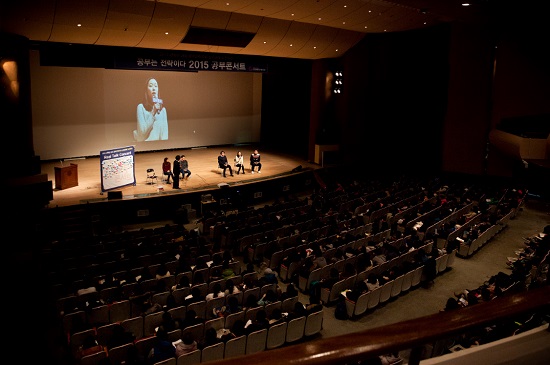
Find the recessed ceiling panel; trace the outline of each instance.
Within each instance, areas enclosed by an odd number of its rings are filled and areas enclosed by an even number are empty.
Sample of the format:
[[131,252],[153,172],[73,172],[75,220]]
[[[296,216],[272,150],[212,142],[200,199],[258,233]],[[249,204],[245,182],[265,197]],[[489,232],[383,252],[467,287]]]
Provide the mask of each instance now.
[[171,49],[177,46],[186,34],[190,26],[195,9],[193,8],[161,3],[157,3],[154,12],[152,19],[146,32],[141,41],[139,42],[138,47],[149,48],[160,48]]
[[109,0],[88,1],[84,0],[61,0],[57,2],[54,23],[49,41],[58,42],[88,44],[95,44],[100,35],[104,25],[109,6]]
[[18,34],[32,40],[41,41],[47,41],[50,37],[53,25],[55,14],[55,0],[45,0],[37,3],[32,0],[20,0],[18,1],[7,1],[2,3],[2,10],[0,13],[0,20],[1,30],[8,33]]

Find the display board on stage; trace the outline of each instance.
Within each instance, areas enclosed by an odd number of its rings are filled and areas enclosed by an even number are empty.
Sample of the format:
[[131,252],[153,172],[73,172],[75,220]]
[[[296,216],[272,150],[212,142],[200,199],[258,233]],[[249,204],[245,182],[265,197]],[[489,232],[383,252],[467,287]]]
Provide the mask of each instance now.
[[101,187],[102,191],[107,191],[132,184],[132,185],[136,185],[134,159],[135,155],[134,146],[128,146],[104,151],[100,151]]

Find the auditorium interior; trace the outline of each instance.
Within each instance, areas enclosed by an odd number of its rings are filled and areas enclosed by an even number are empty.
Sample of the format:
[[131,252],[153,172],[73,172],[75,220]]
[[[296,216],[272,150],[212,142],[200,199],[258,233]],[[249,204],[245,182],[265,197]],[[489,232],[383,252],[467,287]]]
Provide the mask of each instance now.
[[[548,285],[550,216],[550,56],[544,47],[549,29],[539,2],[528,0],[518,10],[512,1],[480,0],[468,4],[430,0],[360,1],[191,1],[183,0],[74,2],[26,0],[0,6],[0,105],[7,139],[1,149],[13,170],[6,169],[4,226],[7,257],[5,297],[18,315],[6,312],[9,345],[22,363],[179,365],[211,362],[243,365],[264,362],[319,364],[459,364],[469,361],[490,364],[546,364],[550,356],[550,289]],[[192,287],[211,294],[216,270],[223,268],[237,285],[241,290],[239,305],[246,307],[243,297],[296,287],[298,294],[231,317],[253,322],[260,308],[271,315],[275,309],[292,315],[297,302],[316,309],[290,320],[181,355],[153,362],[148,356],[163,331],[162,313],[183,319],[193,306],[204,320],[194,339],[201,344],[207,327],[231,333],[228,317],[213,315],[214,301],[187,302]],[[150,79],[158,80],[153,118],[166,118],[165,137],[151,140],[136,139],[145,85],[146,100]],[[175,186],[162,171],[165,156],[174,168],[176,155],[186,157],[191,175]],[[122,346],[108,346],[115,324],[121,324],[134,338]],[[386,285],[352,294],[371,274],[384,278]],[[140,280],[143,268],[154,277],[158,266],[169,266],[167,279]],[[326,267],[305,272],[304,264],[313,257],[326,259]],[[192,326],[171,330],[169,340],[177,345]],[[259,287],[246,289],[244,275],[250,264]],[[117,291],[100,289],[108,276],[116,271]],[[205,281],[193,283],[199,263],[208,262]],[[93,338],[100,351],[83,355],[84,339]],[[255,149],[261,154],[261,173],[250,166],[250,156]],[[219,168],[218,157],[223,150],[234,173]],[[244,172],[238,173],[233,159],[239,150],[244,155]],[[141,299],[162,309],[148,313],[136,304]],[[175,287],[183,276],[191,280],[186,292]],[[340,278],[325,287],[333,267]],[[219,308],[229,306],[225,298],[216,298]],[[275,283],[266,284],[266,274],[275,275]]]

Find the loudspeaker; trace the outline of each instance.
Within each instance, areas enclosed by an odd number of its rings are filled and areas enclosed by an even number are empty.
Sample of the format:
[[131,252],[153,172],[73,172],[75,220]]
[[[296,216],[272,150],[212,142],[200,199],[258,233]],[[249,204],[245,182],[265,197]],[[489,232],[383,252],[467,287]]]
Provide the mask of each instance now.
[[108,200],[118,199],[122,199],[123,196],[122,191],[109,191],[108,194]]
[[302,169],[302,165],[300,165],[298,166],[291,171],[293,172],[300,172]]
[[225,183],[220,183],[218,184],[217,184],[219,188],[228,188],[229,186],[229,184]]

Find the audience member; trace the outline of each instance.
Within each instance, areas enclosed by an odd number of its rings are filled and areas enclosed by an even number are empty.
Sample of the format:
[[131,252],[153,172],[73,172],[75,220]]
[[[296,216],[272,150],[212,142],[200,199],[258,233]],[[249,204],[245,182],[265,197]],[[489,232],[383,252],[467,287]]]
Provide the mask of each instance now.
[[200,317],[198,317],[196,311],[192,309],[191,309],[186,312],[184,320],[182,322],[181,328],[183,329],[200,323],[204,323],[204,319]]
[[269,328],[269,321],[267,317],[266,311],[263,309],[261,309],[256,312],[255,320],[250,320],[245,327],[246,330],[249,334],[256,331]]
[[150,351],[148,355],[148,363],[152,365],[156,363],[176,356],[176,349],[168,337],[167,331],[159,326],[156,333],[156,341],[153,347]]
[[125,344],[132,343],[136,340],[135,336],[132,332],[126,331],[122,325],[116,322],[112,329],[112,334],[107,341],[106,345],[107,349],[111,349]]
[[221,285],[219,282],[215,282],[212,289],[212,292],[207,294],[205,298],[206,302],[215,298],[223,297],[225,296],[225,292],[222,290]]
[[77,359],[80,359],[85,356],[95,354],[104,351],[104,350],[103,346],[99,345],[94,335],[89,335],[84,338],[84,339],[82,344],[78,350],[78,352],[76,355]]
[[186,332],[182,337],[181,341],[178,341],[175,347],[175,353],[176,357],[186,354],[198,349],[198,345],[191,332]]
[[155,277],[157,280],[169,277],[171,274],[166,265],[163,261],[162,263],[160,263],[156,270]]
[[203,339],[198,343],[198,349],[202,350],[206,347],[210,346],[223,342],[222,339],[218,338],[216,329],[212,327],[210,327],[205,331]]

